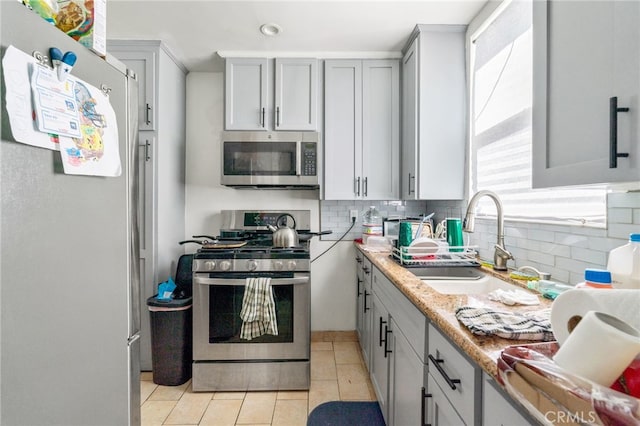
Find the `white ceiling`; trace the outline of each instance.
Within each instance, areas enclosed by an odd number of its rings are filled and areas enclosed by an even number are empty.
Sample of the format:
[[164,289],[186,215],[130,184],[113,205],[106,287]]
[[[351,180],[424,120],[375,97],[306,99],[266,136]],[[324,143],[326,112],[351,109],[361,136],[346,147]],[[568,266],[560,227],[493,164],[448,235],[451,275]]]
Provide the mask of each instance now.
[[[468,24],[487,0],[342,1],[338,0],[297,0],[279,1],[259,0],[255,1],[233,0],[220,1],[208,0],[191,1],[109,0],[107,4],[107,38],[112,39],[133,39],[162,40],[189,71],[222,71],[222,63],[218,51],[238,56],[255,55],[280,56],[352,57],[368,55],[373,57],[398,56],[415,24]],[[275,37],[268,37],[259,32],[259,27],[266,23],[276,23],[282,27],[282,33]]]

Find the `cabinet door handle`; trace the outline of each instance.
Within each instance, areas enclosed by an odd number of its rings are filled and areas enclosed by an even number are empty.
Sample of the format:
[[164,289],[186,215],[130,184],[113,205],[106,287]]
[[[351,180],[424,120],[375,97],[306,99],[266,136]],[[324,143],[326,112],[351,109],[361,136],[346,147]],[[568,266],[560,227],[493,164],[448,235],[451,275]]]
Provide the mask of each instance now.
[[279,106],[277,107],[276,108],[276,127],[279,127],[280,125],[280,110]]
[[354,181],[354,191],[356,194],[356,196],[360,196],[360,177],[356,177],[358,178]]
[[363,189],[363,196],[365,196],[365,198],[368,194],[368,177],[366,177],[364,178]]
[[385,324],[385,328],[384,351],[384,357],[387,358],[387,355],[391,353],[392,353],[392,351],[388,349],[388,344],[389,340],[387,336],[389,335],[387,334],[392,334],[392,330],[389,330],[388,326],[386,325]]
[[150,104],[148,103],[146,103],[146,110],[145,115],[146,113],[145,122],[147,125],[151,124],[151,112],[152,108]]
[[[410,195],[413,193],[415,193],[415,176],[412,176],[410,172],[408,175],[408,195]],[[412,191],[411,186],[411,182],[412,178],[414,181],[414,188]]]
[[365,291],[367,290],[364,290],[364,295],[363,312],[365,313],[371,308],[367,307],[367,298],[370,294]]
[[617,153],[617,129],[618,125],[617,116],[619,112],[629,112],[629,107],[618,107],[617,103],[618,99],[617,97],[611,97],[610,100],[609,116],[610,120],[610,136],[609,147],[610,151],[609,168],[617,168],[617,158],[625,158],[629,157],[629,153]]
[[261,119],[260,123],[261,127],[265,128],[265,109],[263,106],[261,109]]
[[360,290],[360,285],[362,281],[360,278],[357,278],[357,297],[361,296],[362,294],[362,292]]
[[425,423],[426,403],[426,399],[432,397],[432,394],[428,393],[426,393],[426,391],[425,387],[421,387],[421,419],[420,426],[431,426],[431,424],[429,424]]
[[382,316],[380,317],[379,318],[379,346],[382,347],[383,342],[386,343],[386,334],[384,339],[383,340],[383,335],[382,328],[384,324],[387,324],[387,321],[384,321]]
[[440,373],[443,377],[452,390],[454,390],[457,388],[456,385],[461,383],[460,379],[451,379],[440,365],[441,363],[445,363],[443,359],[437,359],[430,354],[429,353],[428,357],[432,363]]
[[150,154],[150,144],[149,140],[145,140],[145,142],[144,144],[140,144],[141,147],[144,147],[145,151],[144,150],[145,162],[147,162],[151,159]]

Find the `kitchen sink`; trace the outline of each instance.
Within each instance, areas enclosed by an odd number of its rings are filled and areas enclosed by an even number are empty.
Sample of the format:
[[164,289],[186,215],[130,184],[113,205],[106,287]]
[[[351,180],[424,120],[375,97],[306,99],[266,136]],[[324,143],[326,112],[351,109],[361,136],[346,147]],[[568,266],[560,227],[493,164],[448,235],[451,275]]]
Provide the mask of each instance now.
[[509,290],[522,290],[521,287],[508,283],[491,275],[486,275],[475,279],[431,279],[427,277],[420,277],[424,283],[436,291],[442,294],[452,295],[485,294],[498,289]]
[[486,275],[478,268],[474,267],[412,267],[414,266],[406,268],[411,272],[418,277],[422,279],[441,280],[478,280]]

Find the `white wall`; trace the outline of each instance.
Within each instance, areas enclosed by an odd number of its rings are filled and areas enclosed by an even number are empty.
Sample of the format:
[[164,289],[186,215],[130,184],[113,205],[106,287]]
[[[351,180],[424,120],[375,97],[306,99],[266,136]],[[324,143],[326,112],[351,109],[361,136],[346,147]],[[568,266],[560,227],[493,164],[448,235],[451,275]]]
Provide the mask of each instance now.
[[[223,95],[223,73],[198,73],[190,72],[187,77],[186,208],[185,239],[195,235],[218,235],[221,224],[220,211],[228,209],[307,209],[311,211],[311,231],[319,231],[319,221],[320,207],[318,191],[282,190],[237,190],[220,185],[221,159],[220,135],[223,129],[224,114]],[[352,242],[341,242],[329,252],[312,264],[312,330],[355,330],[355,262],[340,262],[340,268],[334,267],[338,261],[347,257],[354,260],[355,254]],[[333,243],[320,241],[314,238],[311,245],[312,260]],[[193,250],[195,245],[187,248]]]

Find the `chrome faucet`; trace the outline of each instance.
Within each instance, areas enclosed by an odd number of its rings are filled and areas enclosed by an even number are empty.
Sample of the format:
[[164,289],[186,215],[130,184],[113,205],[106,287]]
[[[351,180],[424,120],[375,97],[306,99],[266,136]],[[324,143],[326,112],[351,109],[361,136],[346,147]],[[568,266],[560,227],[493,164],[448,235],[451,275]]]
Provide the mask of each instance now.
[[468,206],[463,223],[463,231],[470,233],[474,233],[475,221],[475,208],[480,198],[487,196],[493,200],[496,206],[497,212],[497,242],[494,247],[494,262],[493,269],[500,271],[507,271],[507,260],[514,259],[512,254],[506,250],[504,242],[504,221],[502,204],[497,194],[491,191],[485,190],[480,190],[471,199]]

